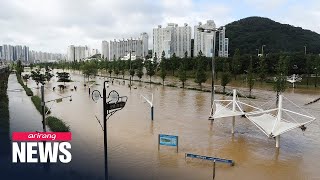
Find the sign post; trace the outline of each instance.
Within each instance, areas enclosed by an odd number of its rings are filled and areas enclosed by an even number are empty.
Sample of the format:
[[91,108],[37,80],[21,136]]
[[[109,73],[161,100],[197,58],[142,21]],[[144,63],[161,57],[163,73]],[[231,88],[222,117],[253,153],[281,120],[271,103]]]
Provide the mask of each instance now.
[[[106,83],[110,82],[108,81],[104,81],[103,91],[103,95],[101,96],[100,92],[97,90],[92,91],[92,99],[95,103],[96,102],[101,98],[103,99],[103,122],[104,142],[104,147],[105,167],[105,179],[107,180],[109,179],[108,170],[108,160],[107,141],[107,120],[116,112],[123,109],[126,104],[128,98],[125,96],[120,97],[117,91],[113,90],[111,90],[107,97],[106,88]],[[98,122],[100,123],[99,119]]]
[[176,151],[178,154],[178,136],[171,135],[159,134],[158,137],[158,150],[160,150],[160,145],[169,146],[171,146],[176,147]]

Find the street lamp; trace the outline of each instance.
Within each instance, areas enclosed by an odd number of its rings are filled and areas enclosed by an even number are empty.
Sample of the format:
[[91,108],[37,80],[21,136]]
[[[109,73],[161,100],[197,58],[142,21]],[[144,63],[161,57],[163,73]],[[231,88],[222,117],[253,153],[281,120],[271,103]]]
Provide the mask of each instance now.
[[[131,80],[132,78],[130,72],[131,74],[131,60],[132,62],[131,57],[132,52],[136,52],[135,51],[129,50],[130,57],[129,55],[130,63],[130,68],[129,73],[130,77],[129,75],[130,84],[129,86],[130,88],[131,91]],[[124,51],[127,52],[129,51]]]
[[[95,102],[102,98],[103,100],[103,122],[104,142],[104,150],[105,170],[105,180],[109,180],[108,167],[108,155],[107,146],[108,148],[107,141],[107,122],[110,117],[116,112],[123,109],[126,104],[128,97],[126,96],[122,96],[120,97],[118,92],[114,90],[110,91],[107,97],[106,87],[107,89],[109,86],[108,81],[104,81],[103,86],[103,94],[101,97],[101,93],[97,90],[92,91],[92,100]],[[102,128],[101,122],[97,119],[99,123]]]
[[42,114],[42,118],[43,130],[44,132],[48,131],[46,129],[46,121],[45,117],[48,112],[50,109],[46,112],[45,109],[45,104],[49,102],[55,101],[57,102],[61,102],[62,100],[62,99],[66,98],[70,98],[70,101],[72,101],[72,96],[70,95],[71,96],[66,96],[59,98],[47,101],[45,101],[44,96],[44,85],[42,85],[41,88],[41,98]]
[[267,45],[262,45],[262,56],[264,56],[264,47]]
[[205,32],[209,33],[213,32],[213,41],[212,58],[212,79],[211,96],[211,111],[209,119],[212,120],[214,119],[211,119],[211,116],[213,116],[214,102],[214,82],[215,66],[215,49],[216,33],[217,31],[221,31],[223,27],[215,28],[200,27],[197,29],[201,32]]

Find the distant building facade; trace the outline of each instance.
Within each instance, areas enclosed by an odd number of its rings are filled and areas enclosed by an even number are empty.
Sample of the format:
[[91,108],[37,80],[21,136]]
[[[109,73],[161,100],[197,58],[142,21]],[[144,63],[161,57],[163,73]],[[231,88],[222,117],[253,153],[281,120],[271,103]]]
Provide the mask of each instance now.
[[226,28],[224,26],[220,32],[219,30],[219,51],[218,56],[221,57],[228,57],[228,51],[229,43],[229,39],[225,37],[225,32]]
[[91,56],[90,48],[87,46],[77,46],[72,45],[68,46],[67,56],[67,60],[70,62],[77,61],[85,60],[87,58]]
[[132,54],[133,55],[137,57],[144,58],[148,53],[148,34],[144,32],[145,33],[141,33],[139,38],[137,39],[132,39],[134,38],[128,39],[124,39],[117,41],[115,38],[114,41],[110,41],[109,46],[110,46],[109,51],[109,60],[118,59],[120,59],[127,55],[131,50]]
[[158,58],[158,60],[160,56],[161,58],[162,52],[165,52],[166,59],[167,58],[171,57],[175,52],[175,55],[179,57],[185,57],[185,53],[186,51],[189,58],[191,54],[191,27],[186,24],[185,22],[184,26],[180,27],[176,24],[172,23],[168,23],[167,27],[164,28],[160,25],[156,28],[153,29],[153,58],[156,54]]
[[[205,28],[212,29],[213,29],[217,28],[213,20],[208,20],[205,25],[204,23],[203,25],[200,21],[198,25],[194,26],[194,56],[197,56],[200,51],[201,51],[204,56],[208,57],[212,57],[213,51],[213,41],[216,40],[216,33],[213,32],[215,31],[209,32],[202,32],[197,29],[201,27]],[[221,27],[223,28],[218,32],[219,36],[219,41],[217,45],[216,46],[218,45],[218,56],[221,57],[228,57],[228,55],[229,39],[225,37],[225,27]]]
[[107,41],[102,41],[101,52],[101,57],[104,59],[110,60],[109,47],[109,42]]

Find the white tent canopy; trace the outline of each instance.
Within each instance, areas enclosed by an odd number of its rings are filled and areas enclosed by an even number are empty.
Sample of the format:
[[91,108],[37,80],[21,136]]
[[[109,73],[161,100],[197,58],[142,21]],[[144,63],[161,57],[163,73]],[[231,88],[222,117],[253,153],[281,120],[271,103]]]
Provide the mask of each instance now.
[[[315,120],[315,118],[311,116],[292,111],[282,107],[283,101],[283,97],[281,94],[279,97],[279,101],[278,108],[268,110],[249,113],[246,113],[246,117],[253,123],[268,136],[271,137],[275,137],[280,135],[295,128],[301,127],[305,125],[310,123]],[[273,114],[277,114],[276,116]]]
[[261,109],[251,105],[247,104],[243,102],[239,101],[236,90],[233,90],[233,96],[232,100],[214,100],[213,111],[212,115],[209,118],[209,120],[213,120],[217,118],[233,117],[238,116],[245,115],[245,113],[243,109],[245,107],[250,107],[250,108],[255,110],[256,111],[261,110]]
[[[212,109],[213,113],[209,118],[209,120],[213,120],[217,118],[233,117],[232,129],[232,133],[234,133],[235,116],[239,116],[244,115],[265,134],[269,137],[276,137],[276,147],[279,147],[280,135],[291,130],[300,127],[302,130],[305,125],[310,123],[316,119],[313,116],[300,113],[289,110],[283,107],[283,96],[279,94],[279,100],[278,107],[273,109],[263,110],[262,109],[245,103],[237,100],[237,94],[235,90],[233,92],[233,100],[214,100],[215,103]],[[243,110],[244,106],[248,106],[255,111],[252,112],[246,112]],[[303,109],[296,105],[288,99],[290,103],[303,110]]]

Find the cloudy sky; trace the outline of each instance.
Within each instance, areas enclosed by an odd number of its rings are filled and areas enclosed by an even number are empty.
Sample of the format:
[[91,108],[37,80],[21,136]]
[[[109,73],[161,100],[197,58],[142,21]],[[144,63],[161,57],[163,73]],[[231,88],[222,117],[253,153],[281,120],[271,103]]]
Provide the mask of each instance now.
[[188,23],[192,27],[200,21],[204,22],[208,19],[213,19],[217,26],[224,25],[233,21],[250,16],[258,16],[267,17],[279,22],[301,27],[305,29],[309,29],[320,34],[320,0],[206,0],[0,0],[0,44],[27,45],[33,50],[62,53],[66,53],[67,46],[71,44],[78,45],[88,45],[92,48],[100,48],[102,40],[109,40],[123,38],[138,37],[141,32],[147,32],[150,37],[150,45],[152,38],[152,28],[156,27],[160,24],[164,25],[170,22],[181,24]]

